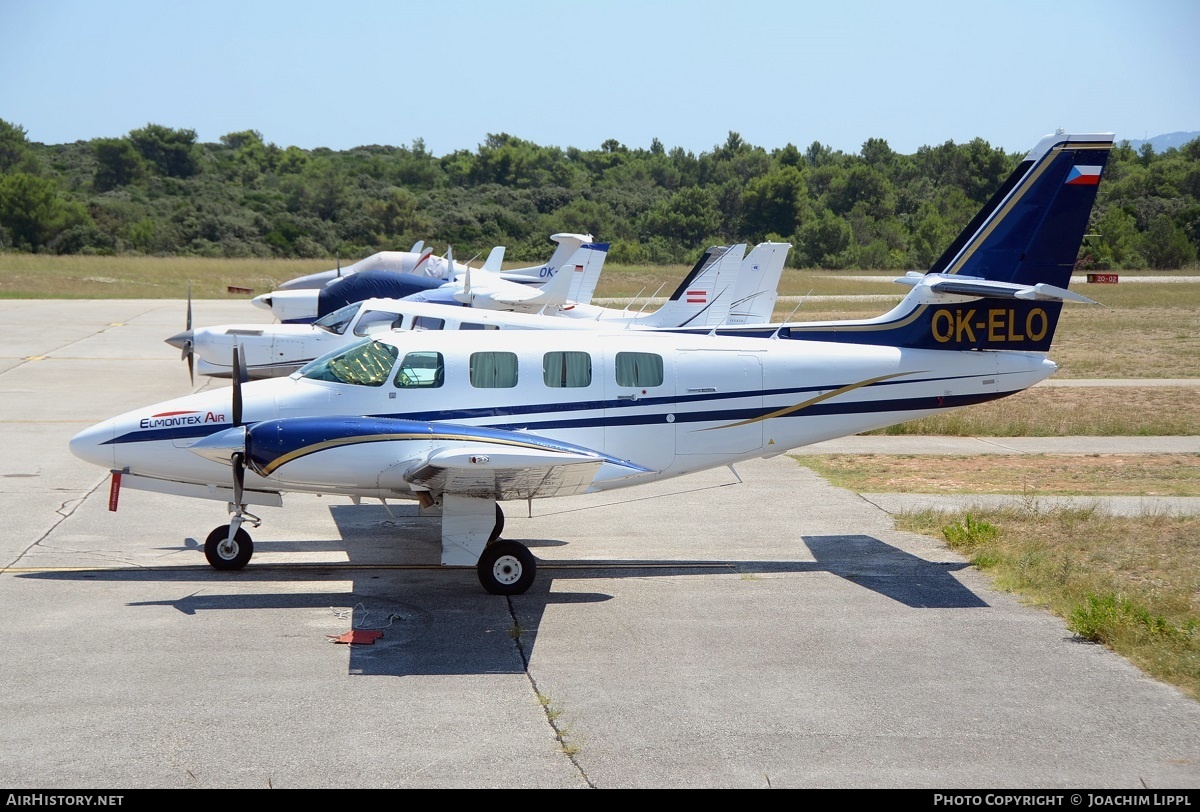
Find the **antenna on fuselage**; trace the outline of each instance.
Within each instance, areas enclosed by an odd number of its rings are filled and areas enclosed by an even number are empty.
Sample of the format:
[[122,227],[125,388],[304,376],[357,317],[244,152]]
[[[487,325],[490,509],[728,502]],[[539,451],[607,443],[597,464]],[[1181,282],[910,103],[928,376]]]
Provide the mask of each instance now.
[[804,296],[785,320],[779,324],[779,325],[772,334],[770,338],[773,339],[777,339],[780,331],[791,319],[794,315],[804,303],[808,297],[812,292],[812,288],[805,296]]
[[651,302],[654,298],[658,296],[666,282],[663,282],[651,297],[647,298],[641,309],[638,313],[639,316],[642,315],[646,308]]
[[[644,292],[646,288],[644,286],[636,296],[632,299],[630,303],[627,303],[623,310],[624,313],[628,314],[631,303],[634,303],[639,299]],[[597,317],[599,320],[599,315]]]

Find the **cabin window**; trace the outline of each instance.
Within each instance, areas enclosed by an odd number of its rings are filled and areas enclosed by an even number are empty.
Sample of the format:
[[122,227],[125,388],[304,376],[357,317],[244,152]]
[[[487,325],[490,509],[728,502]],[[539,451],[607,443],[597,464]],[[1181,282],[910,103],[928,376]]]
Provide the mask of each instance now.
[[395,346],[367,340],[346,348],[329,353],[314,360],[300,369],[299,373],[303,378],[366,386],[381,386],[388,378],[400,352]]
[[619,386],[642,387],[654,387],[662,385],[664,381],[664,369],[662,357],[656,354],[635,352],[617,352],[615,361],[616,381]]
[[361,315],[354,329],[355,335],[364,336],[376,332],[400,327],[401,316],[393,312],[367,310]]
[[406,354],[400,365],[394,380],[394,386],[401,388],[433,388],[442,387],[444,380],[444,362],[441,353],[429,351],[430,352],[411,352]]
[[478,388],[509,388],[517,386],[518,367],[516,354],[509,352],[477,352],[470,355],[470,381],[472,386]]
[[410,329],[415,330],[440,330],[444,329],[445,319],[437,318],[426,316],[417,316],[413,318]]
[[320,318],[313,322],[314,326],[334,334],[342,335],[361,307],[362,302],[356,302],[332,312]]
[[492,324],[485,324],[466,322],[461,322],[459,329],[462,330],[494,330],[499,329],[498,325]]
[[586,387],[591,384],[592,374],[591,359],[589,354],[585,352],[570,351],[564,352],[556,351],[543,354],[543,376],[546,387],[565,388]]

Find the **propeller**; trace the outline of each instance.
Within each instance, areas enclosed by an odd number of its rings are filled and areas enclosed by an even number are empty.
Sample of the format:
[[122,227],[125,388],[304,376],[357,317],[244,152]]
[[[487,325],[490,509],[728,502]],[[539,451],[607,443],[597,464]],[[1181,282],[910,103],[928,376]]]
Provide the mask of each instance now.
[[474,298],[471,287],[471,270],[469,264],[465,271],[462,289],[453,293],[453,298],[462,304],[470,306]]
[[231,427],[199,439],[189,447],[192,452],[218,463],[228,463],[232,467],[235,514],[235,522],[240,525],[240,516],[251,516],[245,512],[242,502],[250,439],[248,430],[243,423],[243,400],[242,385],[246,380],[244,346],[239,344],[233,349],[232,369],[232,402]]
[[243,401],[242,384],[246,381],[244,347],[236,344],[233,351],[232,370],[232,402],[231,427],[199,439],[188,448],[191,452],[217,463],[227,463],[231,466],[233,483],[233,498],[230,504],[232,516],[225,544],[244,543],[236,537],[244,521],[250,521],[256,528],[260,522],[259,518],[245,510],[244,497],[245,472],[248,466],[249,448],[251,441],[249,431],[243,423]]
[[189,284],[188,294],[185,331],[164,339],[166,343],[181,350],[181,359],[187,361],[190,381],[194,386],[194,338],[191,289]]
[[242,422],[243,404],[242,385],[245,380],[245,360],[244,345],[236,344],[233,352],[232,375],[232,413],[231,418],[234,428],[241,428],[244,439],[241,450],[236,450],[231,454],[230,461],[233,472],[234,490],[234,504],[239,511],[242,506],[242,501],[246,464],[245,446],[248,439]]
[[243,402],[241,386],[247,379],[245,371],[245,360],[244,345],[236,344],[233,352],[232,371],[233,386],[232,399],[232,419],[233,427],[238,427],[242,425],[242,408]]

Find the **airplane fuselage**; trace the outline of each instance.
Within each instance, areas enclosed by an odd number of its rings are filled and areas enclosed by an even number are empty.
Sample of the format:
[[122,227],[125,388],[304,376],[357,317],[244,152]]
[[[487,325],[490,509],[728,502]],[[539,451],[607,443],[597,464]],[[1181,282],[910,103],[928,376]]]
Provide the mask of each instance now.
[[[568,330],[564,331],[499,331],[486,334],[423,331],[394,332],[346,350],[349,367],[357,350],[378,368],[351,372],[352,384],[312,365],[288,377],[242,385],[244,425],[289,418],[372,419],[470,427],[470,436],[438,442],[476,447],[488,439],[475,431],[500,430],[589,449],[638,469],[603,471],[580,490],[605,490],[722,466],[1001,397],[1027,388],[1051,375],[1057,367],[1040,353],[993,351],[939,351],[818,341]],[[86,460],[135,475],[205,486],[228,484],[230,467],[189,450],[197,441],[234,426],[230,392],[224,389],[204,392],[126,413],[78,434],[71,449]],[[297,491],[413,499],[418,491],[390,473],[399,461],[418,459],[425,437],[378,431],[350,442],[323,435],[246,473],[245,488],[251,492]]]

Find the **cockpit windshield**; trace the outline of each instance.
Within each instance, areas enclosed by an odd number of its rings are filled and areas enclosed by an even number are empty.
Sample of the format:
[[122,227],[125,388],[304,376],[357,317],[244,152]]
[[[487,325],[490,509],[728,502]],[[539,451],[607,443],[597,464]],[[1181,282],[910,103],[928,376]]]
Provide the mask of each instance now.
[[309,379],[365,386],[379,386],[387,381],[399,355],[398,349],[392,345],[370,340],[365,340],[349,347],[340,349],[317,358],[298,370],[297,375]]
[[314,326],[338,335],[343,335],[363,303],[359,301],[348,305],[325,315],[313,322]]

